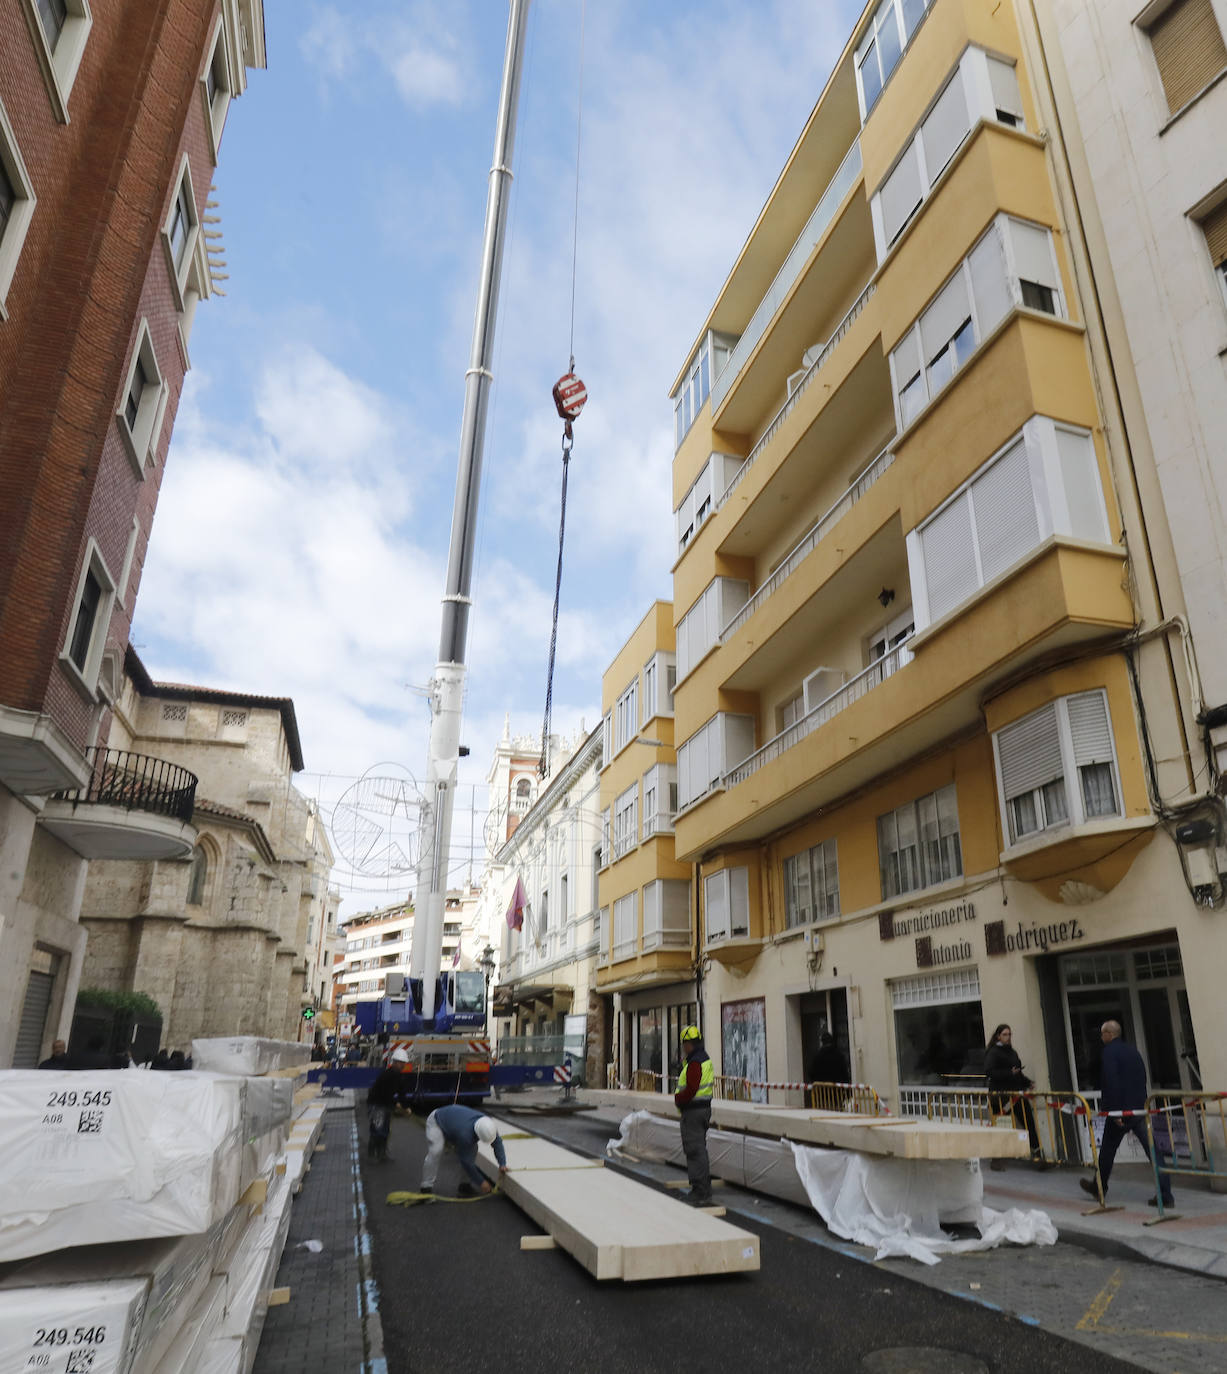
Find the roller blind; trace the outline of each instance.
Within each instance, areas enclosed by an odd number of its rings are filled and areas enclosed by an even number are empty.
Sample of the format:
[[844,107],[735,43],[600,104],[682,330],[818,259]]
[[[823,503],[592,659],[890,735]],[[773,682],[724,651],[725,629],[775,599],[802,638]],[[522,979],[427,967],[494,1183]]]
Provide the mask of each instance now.
[[1039,544],[1039,529],[1025,445],[1021,438],[974,482],[972,496],[982,575],[985,583],[1014,564]]
[[970,124],[961,74],[957,69],[922,126],[926,164],[930,185],[936,180],[969,132]]
[[923,191],[915,143],[909,145],[901,161],[883,184],[880,195],[884,235],[888,246],[893,243],[921,202]]
[[1007,220],[1013,249],[1017,274],[1021,280],[1033,282],[1056,290],[1059,285],[1054,265],[1049,233],[1045,230],[1014,219]]
[[1105,697],[1102,692],[1096,691],[1069,697],[1067,703],[1075,762],[1080,767],[1096,763],[1111,762],[1113,757]]
[[966,492],[922,528],[921,539],[929,604],[930,620],[936,620],[971,595],[977,589],[978,581],[973,544],[969,499]]
[[1016,70],[1014,65],[988,55],[987,62],[991,88],[996,109],[1013,115],[1021,122],[1023,117],[1022,104]]
[[1156,63],[1171,113],[1175,113],[1203,89],[1213,77],[1227,65],[1227,52],[1210,0],[1176,0],[1150,28],[1149,32]]
[[997,739],[1002,785],[1006,799],[1011,800],[1063,776],[1059,730],[1055,702],[1000,730]]
[[1218,267],[1227,261],[1227,200],[1201,222],[1214,267]]
[[947,344],[970,314],[966,281],[961,267],[942,290],[921,318],[921,330],[925,362],[929,362]]
[[916,331],[912,328],[901,340],[893,352],[892,356],[894,361],[896,382],[900,390],[921,370],[920,355]]
[[968,259],[981,338],[986,337],[1014,305],[1009,286],[998,226],[993,225],[973,249]]

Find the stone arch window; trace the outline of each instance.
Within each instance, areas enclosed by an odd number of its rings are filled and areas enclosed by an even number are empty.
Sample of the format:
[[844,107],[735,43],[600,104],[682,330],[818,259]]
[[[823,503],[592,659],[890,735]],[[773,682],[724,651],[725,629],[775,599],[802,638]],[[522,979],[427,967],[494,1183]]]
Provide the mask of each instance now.
[[530,781],[526,778],[521,778],[516,785],[516,790],[515,794],[518,799],[528,799],[530,795],[531,787]]
[[203,904],[208,871],[208,854],[203,844],[198,844],[193,851],[186,901],[188,905],[199,906]]

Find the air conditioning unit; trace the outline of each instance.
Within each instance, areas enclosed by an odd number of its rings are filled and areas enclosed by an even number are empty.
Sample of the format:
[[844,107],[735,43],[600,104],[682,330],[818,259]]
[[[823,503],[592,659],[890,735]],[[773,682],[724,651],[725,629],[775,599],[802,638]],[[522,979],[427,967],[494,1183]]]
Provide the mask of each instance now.
[[804,710],[806,715],[842,687],[846,679],[846,674],[840,669],[823,666],[818,668],[805,679],[803,685],[803,700]]

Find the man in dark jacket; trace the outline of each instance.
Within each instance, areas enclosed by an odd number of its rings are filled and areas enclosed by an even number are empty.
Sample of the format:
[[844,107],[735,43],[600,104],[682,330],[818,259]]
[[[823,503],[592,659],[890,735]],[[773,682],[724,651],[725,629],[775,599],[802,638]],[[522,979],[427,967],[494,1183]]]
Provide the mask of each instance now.
[[368,1157],[380,1162],[391,1161],[391,1156],[386,1152],[393,1109],[408,1091],[411,1084],[405,1074],[405,1067],[409,1062],[409,1056],[403,1048],[399,1047],[393,1051],[389,1065],[377,1076],[368,1089],[367,1100],[369,1134],[368,1141]]
[[39,1069],[50,1070],[65,1070],[73,1067],[68,1057],[66,1044],[62,1039],[53,1040],[51,1056],[39,1063]]
[[704,1049],[698,1027],[692,1025],[684,1028],[681,1034],[681,1045],[685,1058],[675,1094],[675,1104],[681,1112],[681,1141],[685,1155],[690,1189],[683,1197],[692,1204],[703,1205],[711,1202],[712,1194],[706,1138],[711,1118],[711,1109],[714,1090],[714,1069],[711,1061]]
[[[1099,1175],[1103,1197],[1107,1197],[1109,1177],[1119,1145],[1127,1134],[1133,1133],[1149,1160],[1150,1154],[1145,1109],[1147,1094],[1147,1070],[1139,1052],[1121,1039],[1121,1025],[1110,1019],[1101,1028],[1103,1047],[1101,1066],[1101,1112],[1124,1114],[1105,1117],[1102,1142],[1099,1149]],[[1160,1190],[1164,1208],[1174,1206],[1168,1177],[1160,1173]],[[1092,1195],[1098,1195],[1094,1179],[1079,1179],[1082,1189]],[[1152,1197],[1149,1204],[1157,1206],[1157,1198]]]
[[850,1083],[850,1073],[847,1059],[837,1046],[831,1033],[825,1030],[821,1033],[819,1047],[810,1066],[810,1082],[845,1084]]

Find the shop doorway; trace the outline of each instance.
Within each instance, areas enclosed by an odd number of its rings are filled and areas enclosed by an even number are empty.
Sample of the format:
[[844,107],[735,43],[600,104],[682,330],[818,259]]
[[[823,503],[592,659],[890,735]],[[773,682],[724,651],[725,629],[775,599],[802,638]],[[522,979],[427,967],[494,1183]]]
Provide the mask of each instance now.
[[1066,1017],[1066,1032],[1076,1091],[1098,1090],[1101,1047],[1100,1026],[1108,1019],[1119,1021],[1124,1038],[1139,1050],[1147,1064],[1150,1086],[1154,1089],[1195,1090],[1201,1087],[1196,1045],[1178,943],[1173,942],[1150,947],[1113,949],[1060,956],[1059,967]]
[[847,1010],[847,993],[845,987],[837,987],[802,995],[799,1000],[802,1055],[801,1070],[807,1082],[813,1078],[811,1067],[819,1050],[822,1033],[828,1032],[833,1036],[836,1046],[849,1066],[852,1062]]

